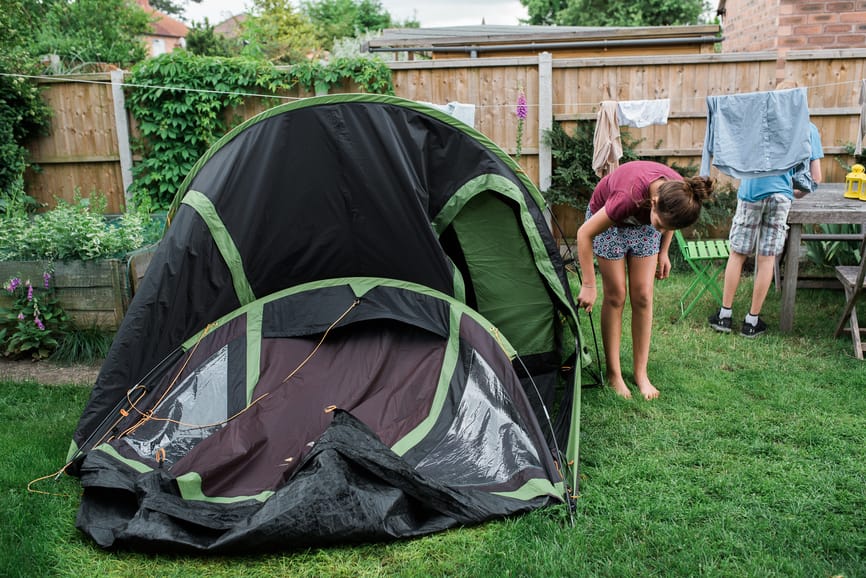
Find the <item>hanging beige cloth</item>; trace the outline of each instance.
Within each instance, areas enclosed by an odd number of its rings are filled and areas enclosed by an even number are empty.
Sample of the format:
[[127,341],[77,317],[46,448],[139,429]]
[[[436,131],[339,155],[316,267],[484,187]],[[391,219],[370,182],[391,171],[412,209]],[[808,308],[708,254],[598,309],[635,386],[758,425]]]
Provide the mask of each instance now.
[[593,155],[592,168],[599,177],[606,175],[619,166],[619,160],[623,154],[620,132],[617,115],[618,105],[616,101],[602,101],[598,111],[593,143],[594,150]]

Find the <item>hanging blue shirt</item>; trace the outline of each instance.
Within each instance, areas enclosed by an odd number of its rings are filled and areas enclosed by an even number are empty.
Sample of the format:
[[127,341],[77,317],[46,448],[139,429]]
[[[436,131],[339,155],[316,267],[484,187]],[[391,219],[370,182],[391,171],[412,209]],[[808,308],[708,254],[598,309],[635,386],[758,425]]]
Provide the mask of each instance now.
[[[764,198],[777,193],[783,194],[793,199],[793,176],[796,169],[792,169],[783,174],[756,178],[743,178],[738,191],[738,199],[750,202],[757,202]],[[810,161],[823,158],[824,154],[817,127],[813,123],[809,123],[809,141],[811,146]]]
[[809,115],[805,88],[791,89],[707,97],[707,124],[701,162],[700,175],[710,175],[711,164],[723,173],[740,179],[782,174],[806,160],[809,154],[808,130]]

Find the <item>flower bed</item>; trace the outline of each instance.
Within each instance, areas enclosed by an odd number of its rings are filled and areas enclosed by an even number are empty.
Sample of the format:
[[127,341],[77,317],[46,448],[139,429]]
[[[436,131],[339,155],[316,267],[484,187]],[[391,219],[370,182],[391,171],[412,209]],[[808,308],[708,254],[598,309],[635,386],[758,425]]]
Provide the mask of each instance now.
[[[12,207],[5,216],[4,226],[0,228],[0,283],[16,278],[25,283],[30,279],[35,283],[43,278],[43,273],[50,273],[58,304],[67,314],[77,328],[96,328],[112,332],[119,327],[135,288],[143,273],[156,240],[165,223],[163,214],[150,215],[143,211],[131,210],[119,216],[108,217],[104,216],[105,198],[97,194],[84,198],[77,195],[72,203],[60,200],[53,210],[31,215],[22,207]],[[7,293],[0,295],[0,309],[9,307],[13,298]]]
[[[113,331],[119,327],[129,303],[131,292],[126,261],[121,259],[99,259],[90,261],[76,261],[48,263],[40,261],[0,261],[0,279],[5,280],[16,278],[40,283],[47,268],[53,268],[52,276],[58,303],[78,327],[88,327],[93,326],[106,330]],[[13,300],[5,291],[0,296],[0,307],[9,307]]]

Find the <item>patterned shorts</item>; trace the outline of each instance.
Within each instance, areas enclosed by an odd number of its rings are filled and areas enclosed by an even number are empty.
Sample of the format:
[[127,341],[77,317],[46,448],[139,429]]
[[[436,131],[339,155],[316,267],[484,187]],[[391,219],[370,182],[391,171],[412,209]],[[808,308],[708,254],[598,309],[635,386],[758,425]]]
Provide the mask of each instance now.
[[775,194],[756,202],[738,201],[730,232],[730,240],[731,250],[737,253],[745,255],[754,254],[757,246],[757,254],[763,256],[777,256],[783,252],[788,229],[787,216],[793,200],[782,194]]
[[[652,226],[648,224],[636,226],[620,227],[615,225],[602,232],[593,239],[593,251],[596,256],[609,260],[619,260],[629,255],[637,257],[648,257],[658,254],[660,249],[661,233]],[[588,220],[592,215],[588,208],[585,216]]]

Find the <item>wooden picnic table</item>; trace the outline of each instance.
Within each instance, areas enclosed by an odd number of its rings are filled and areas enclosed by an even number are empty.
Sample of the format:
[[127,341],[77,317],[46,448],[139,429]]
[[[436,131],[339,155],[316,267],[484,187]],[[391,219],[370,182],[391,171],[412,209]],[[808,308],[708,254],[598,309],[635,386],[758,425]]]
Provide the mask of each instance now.
[[855,234],[839,234],[803,233],[803,226],[807,224],[855,224],[866,225],[866,201],[844,198],[845,183],[824,183],[815,192],[794,200],[787,219],[789,228],[786,245],[779,330],[786,333],[793,328],[795,299],[798,285],[798,274],[801,242],[811,240],[815,241],[828,240],[860,240],[862,236]]

